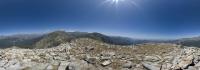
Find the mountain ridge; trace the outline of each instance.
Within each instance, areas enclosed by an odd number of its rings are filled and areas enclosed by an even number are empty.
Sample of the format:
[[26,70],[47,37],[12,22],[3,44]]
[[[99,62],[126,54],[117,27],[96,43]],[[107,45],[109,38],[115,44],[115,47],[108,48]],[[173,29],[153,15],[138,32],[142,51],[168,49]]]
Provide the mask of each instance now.
[[184,38],[173,40],[151,40],[139,39],[135,39],[127,37],[115,36],[110,36],[106,35],[96,32],[88,33],[90,32],[71,32],[59,31],[55,31],[53,32],[41,34],[20,34],[5,36],[0,36],[0,48],[9,48],[15,46],[13,47],[28,48],[32,49],[35,48],[49,48],[57,46],[60,44],[64,43],[69,42],[72,40],[80,38],[88,38],[100,41],[111,44],[120,45],[129,45],[145,43],[169,43],[178,44],[183,46],[196,47],[200,47],[200,37]]
[[59,31],[56,31],[52,32],[40,35],[34,34],[21,34],[9,36],[2,36],[0,39],[0,47],[3,48],[8,48],[14,46],[20,47],[23,48],[48,48],[52,47],[57,46],[60,44],[67,42],[69,42],[74,39],[81,38],[89,38],[100,41],[111,44],[122,45],[129,45],[134,44],[133,42],[134,40],[130,38],[126,37],[116,36],[109,36],[99,33],[95,32],[91,33],[85,32],[71,32]]

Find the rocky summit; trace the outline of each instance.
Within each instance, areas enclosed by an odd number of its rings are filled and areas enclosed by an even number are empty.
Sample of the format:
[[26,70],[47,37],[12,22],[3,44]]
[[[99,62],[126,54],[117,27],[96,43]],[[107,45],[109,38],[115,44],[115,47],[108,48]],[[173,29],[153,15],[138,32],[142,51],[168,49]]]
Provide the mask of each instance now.
[[0,70],[200,70],[200,50],[199,48],[189,47],[183,47],[179,45],[166,43],[150,43],[135,45],[126,46],[114,45],[107,44],[102,42],[91,39],[83,38],[81,39],[77,39],[67,43],[64,43],[56,47],[49,48],[45,49],[26,49],[14,48],[0,49]]

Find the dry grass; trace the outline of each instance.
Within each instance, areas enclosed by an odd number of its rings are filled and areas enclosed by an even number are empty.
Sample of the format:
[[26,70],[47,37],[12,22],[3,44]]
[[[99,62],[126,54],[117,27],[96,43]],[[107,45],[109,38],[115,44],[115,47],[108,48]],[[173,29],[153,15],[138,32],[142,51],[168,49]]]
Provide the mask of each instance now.
[[142,45],[136,48],[138,49],[134,51],[138,54],[152,55],[153,54],[157,55],[161,55],[172,51],[176,49],[178,49],[178,47],[176,46],[171,45],[173,44],[146,44]]

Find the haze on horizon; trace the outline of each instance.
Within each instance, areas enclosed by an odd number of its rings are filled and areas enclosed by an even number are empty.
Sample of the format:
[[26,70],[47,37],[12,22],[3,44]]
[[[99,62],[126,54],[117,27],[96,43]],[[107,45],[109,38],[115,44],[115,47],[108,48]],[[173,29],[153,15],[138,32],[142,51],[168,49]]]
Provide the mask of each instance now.
[[[173,39],[189,37],[200,36],[200,1],[198,0],[118,0],[117,5],[112,4],[112,2],[104,3],[107,0],[0,0],[0,35],[6,35],[22,33],[40,33],[58,30],[74,31],[93,32],[98,32],[110,35],[125,36],[134,38],[159,39]],[[129,1],[134,2],[134,4],[129,2]]]

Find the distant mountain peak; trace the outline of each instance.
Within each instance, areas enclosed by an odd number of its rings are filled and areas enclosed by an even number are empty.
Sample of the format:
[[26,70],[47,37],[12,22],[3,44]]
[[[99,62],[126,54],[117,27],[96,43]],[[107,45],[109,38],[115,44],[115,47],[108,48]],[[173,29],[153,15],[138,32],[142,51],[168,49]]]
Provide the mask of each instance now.
[[[20,35],[15,35],[7,37],[6,37],[3,39],[0,38],[0,47],[7,48],[5,47],[19,46],[17,47],[28,48],[45,48],[54,47],[59,45],[63,43],[70,42],[72,40],[80,38],[89,38],[95,40],[100,41],[111,44],[122,45],[129,45],[134,44],[132,39],[131,38],[123,37],[108,36],[97,32],[90,33],[86,32],[71,32],[59,31],[55,31],[53,32],[52,32],[45,34],[34,36],[36,35],[29,34],[31,35],[25,34],[22,35],[18,34]],[[14,41],[16,42],[13,42]],[[14,44],[16,45],[13,45]]]

